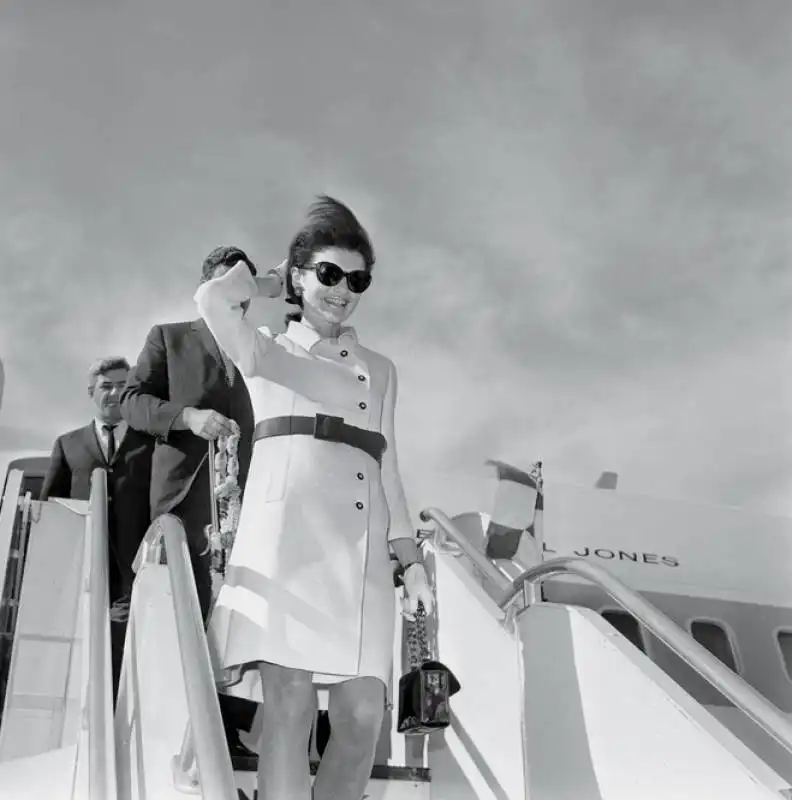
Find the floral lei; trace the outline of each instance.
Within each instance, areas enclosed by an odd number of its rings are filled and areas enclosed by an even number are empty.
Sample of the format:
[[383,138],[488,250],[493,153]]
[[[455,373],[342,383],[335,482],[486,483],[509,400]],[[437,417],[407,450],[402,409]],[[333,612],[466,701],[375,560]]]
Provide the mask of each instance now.
[[239,468],[238,449],[240,434],[239,427],[233,422],[233,433],[229,436],[220,437],[216,442],[214,465],[215,484],[213,490],[218,509],[219,531],[210,531],[210,545],[213,555],[214,568],[217,573],[223,576],[234,541],[240,517],[241,505],[241,492],[238,481]]

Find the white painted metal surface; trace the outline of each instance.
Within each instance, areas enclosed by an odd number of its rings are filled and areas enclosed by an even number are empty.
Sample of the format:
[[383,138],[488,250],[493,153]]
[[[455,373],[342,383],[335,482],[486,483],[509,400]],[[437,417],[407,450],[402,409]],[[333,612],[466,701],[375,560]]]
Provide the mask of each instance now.
[[12,652],[9,680],[0,734],[0,762],[35,755],[54,748],[76,745],[80,724],[81,702],[80,698],[83,657],[82,601],[87,588],[88,566],[84,557],[86,542],[86,517],[60,504],[34,502],[30,511],[30,538]]
[[90,508],[88,635],[88,661],[85,673],[87,684],[87,714],[82,718],[87,728],[89,768],[89,795],[92,800],[116,800],[116,772],[113,727],[113,692],[110,641],[108,566],[108,516],[107,473],[102,469],[96,469],[92,474]]
[[779,566],[792,563],[792,519],[745,510],[627,493],[561,485],[547,488],[544,516],[547,548],[546,558],[581,555],[605,567],[635,590],[663,592],[788,607],[792,606],[792,587],[788,570]]
[[530,800],[572,796],[610,800],[667,800],[671,798],[698,800],[770,800],[788,785],[760,761],[753,754],[605,621],[589,610],[548,604],[531,607],[519,620],[519,630],[525,646],[526,678],[525,716],[531,759]]
[[0,765],[0,800],[89,800],[87,793],[80,790],[76,779],[78,755],[76,745],[73,745],[28,758],[22,758]]
[[174,800],[185,797],[173,788],[171,761],[179,749],[188,716],[171,588],[166,566],[147,564],[138,574],[132,594],[130,621],[128,626],[123,667],[115,718],[116,759],[118,780],[118,800]]
[[450,667],[461,683],[461,691],[451,699],[452,726],[444,732],[430,734],[428,745],[428,763],[432,773],[431,792],[432,800],[525,800],[527,779],[522,726],[522,655],[519,637],[502,625],[504,614],[455,557],[439,554],[433,544],[427,544],[427,557],[433,570],[437,596],[439,659]]
[[[92,480],[92,494],[87,517],[62,503],[36,503],[31,518],[37,525],[36,536],[31,538],[24,579],[9,691],[9,716],[4,719],[3,732],[4,743],[14,740],[16,748],[22,746],[31,754],[0,764],[0,786],[11,798],[42,797],[69,800],[116,800],[115,752],[112,733],[112,712],[107,575],[107,501],[105,472],[96,470]],[[59,624],[66,636],[31,635],[31,628],[42,627],[47,630]],[[38,651],[42,644],[65,651],[60,659]],[[38,716],[38,725],[31,730],[29,711],[41,711],[42,704],[46,713]],[[60,707],[52,701],[61,695]],[[29,713],[14,714],[15,709]]]
[[200,608],[183,526],[177,518],[170,515],[163,515],[153,522],[161,528],[167,558],[173,608],[175,617],[180,657],[179,661],[186,694],[194,750],[203,794],[213,800],[237,800],[233,772],[223,729],[213,670],[201,615]]

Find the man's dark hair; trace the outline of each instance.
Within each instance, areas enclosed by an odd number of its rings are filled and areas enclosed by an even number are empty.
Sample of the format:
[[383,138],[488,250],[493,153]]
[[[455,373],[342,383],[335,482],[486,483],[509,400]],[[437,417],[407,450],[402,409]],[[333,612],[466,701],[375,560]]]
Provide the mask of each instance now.
[[126,358],[118,356],[114,356],[94,360],[89,367],[88,374],[88,385],[89,393],[93,393],[96,384],[99,377],[111,371],[125,369],[128,373],[131,369],[130,364]]
[[212,279],[217,271],[219,267],[232,267],[242,260],[248,266],[254,276],[258,273],[252,262],[244,251],[237,247],[229,246],[220,246],[211,251],[202,264],[202,274],[200,284]]
[[[362,257],[367,270],[371,270],[375,262],[375,254],[368,234],[351,210],[341,202],[326,195],[320,195],[308,211],[306,222],[290,243],[285,279],[286,290],[285,301],[302,308],[303,304],[302,298],[295,292],[291,275],[292,268],[303,268],[308,265],[314,252],[327,247],[334,247],[358,253]],[[286,321],[300,320],[302,316],[301,312],[297,311],[287,315]]]

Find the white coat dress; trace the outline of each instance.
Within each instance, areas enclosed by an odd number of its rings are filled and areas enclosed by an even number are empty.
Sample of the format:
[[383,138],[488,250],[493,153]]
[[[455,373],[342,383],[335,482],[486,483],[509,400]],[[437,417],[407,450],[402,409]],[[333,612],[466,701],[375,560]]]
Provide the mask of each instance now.
[[266,327],[257,329],[244,320],[240,304],[256,293],[256,285],[246,265],[239,263],[225,274],[200,286],[195,296],[200,313],[216,339],[246,378],[256,421],[285,415],[313,416],[319,413],[343,418],[347,424],[382,433],[388,443],[381,464],[357,448],[302,435],[273,437],[255,442],[237,534],[222,587],[209,623],[208,638],[218,680],[224,692],[259,702],[263,701],[257,663],[261,661],[312,672],[317,685],[370,675],[390,684],[394,636],[395,594],[388,542],[414,536],[397,463],[393,429],[398,377],[390,360],[359,345],[353,328],[343,328],[337,340],[324,338],[307,325],[291,321],[285,333],[273,336]]

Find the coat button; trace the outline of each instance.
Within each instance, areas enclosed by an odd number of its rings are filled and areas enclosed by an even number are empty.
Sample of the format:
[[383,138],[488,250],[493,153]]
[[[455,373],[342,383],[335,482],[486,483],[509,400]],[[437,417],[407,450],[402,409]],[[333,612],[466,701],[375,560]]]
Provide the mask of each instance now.
[[365,410],[367,408],[367,404],[365,402],[361,402],[360,401],[359,406],[362,410]]
[[360,472],[358,472],[357,475],[358,480],[364,480],[364,474]]
[[358,501],[356,504],[356,508],[359,510],[361,510],[364,508],[364,504],[362,502]]
[[340,352],[340,356],[343,357],[347,357],[348,355],[348,351],[346,350],[341,350]]

